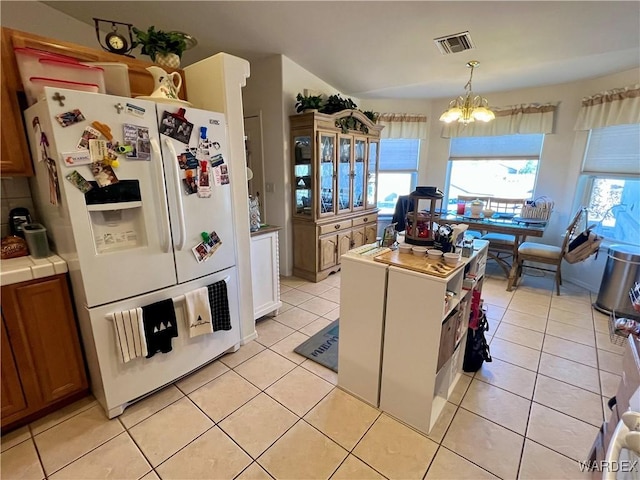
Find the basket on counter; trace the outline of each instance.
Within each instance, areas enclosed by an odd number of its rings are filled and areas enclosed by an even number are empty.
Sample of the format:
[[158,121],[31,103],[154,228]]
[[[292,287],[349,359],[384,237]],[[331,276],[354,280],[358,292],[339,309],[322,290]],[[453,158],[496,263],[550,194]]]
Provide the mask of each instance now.
[[520,217],[531,219],[550,220],[549,219],[554,207],[554,202],[546,197],[540,197],[532,201],[526,202],[521,211]]
[[620,346],[625,346],[628,337],[632,332],[618,328],[617,321],[623,318],[629,322],[633,322],[636,324],[638,323],[632,319],[626,319],[625,317],[617,316],[614,310],[609,314],[609,334],[611,343]]

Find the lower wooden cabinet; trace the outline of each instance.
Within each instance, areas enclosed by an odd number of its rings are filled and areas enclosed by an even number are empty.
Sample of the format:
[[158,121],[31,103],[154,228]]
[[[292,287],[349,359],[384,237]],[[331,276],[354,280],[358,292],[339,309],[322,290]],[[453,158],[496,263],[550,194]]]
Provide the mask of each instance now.
[[373,224],[369,224],[365,225],[365,239],[364,244],[369,244],[374,243],[377,239],[377,223],[371,223]]
[[1,415],[3,419],[26,410],[27,405],[14,357],[8,337],[4,320],[3,319],[1,334],[1,395],[2,400],[1,405]]
[[338,235],[330,235],[319,238],[319,250],[320,254],[319,265],[320,270],[324,270],[332,267],[336,264],[338,245]]
[[377,237],[377,213],[365,212],[358,215],[322,223],[295,219],[293,225],[294,251],[294,275],[303,278],[316,282],[324,279],[331,273],[340,270],[341,256],[354,248],[375,242]]
[[361,246],[365,244],[365,227],[361,227],[357,228],[353,228],[351,232],[351,248],[355,248]]
[[2,400],[2,428],[11,428],[31,420],[86,394],[88,390],[87,378],[73,309],[68,289],[67,276],[63,274],[2,287]]

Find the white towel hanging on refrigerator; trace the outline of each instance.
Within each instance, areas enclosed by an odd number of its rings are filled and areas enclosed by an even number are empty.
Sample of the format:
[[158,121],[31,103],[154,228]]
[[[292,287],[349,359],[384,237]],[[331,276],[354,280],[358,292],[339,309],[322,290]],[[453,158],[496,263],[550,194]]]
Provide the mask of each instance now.
[[115,330],[116,339],[116,343],[120,352],[123,363],[126,363],[138,357],[146,357],[148,352],[144,331],[142,308],[137,308],[113,313],[113,322]]
[[193,337],[209,333],[213,333],[212,316],[208,298],[208,289],[205,287],[185,293],[185,303],[187,315],[187,324],[189,332],[189,337]]

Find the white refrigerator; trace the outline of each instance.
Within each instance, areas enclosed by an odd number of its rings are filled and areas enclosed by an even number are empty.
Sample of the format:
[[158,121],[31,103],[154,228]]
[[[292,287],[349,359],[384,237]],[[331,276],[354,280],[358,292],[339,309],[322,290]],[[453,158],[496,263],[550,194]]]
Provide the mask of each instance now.
[[[30,185],[38,213],[57,254],[67,261],[94,395],[111,418],[120,414],[129,403],[175,380],[226,352],[236,350],[240,344],[239,305],[236,265],[237,248],[234,227],[232,194],[229,179],[228,137],[224,115],[178,105],[45,87],[44,98],[24,112],[36,174]],[[167,299],[173,299],[178,325],[178,336],[173,339],[170,352],[123,363],[119,354],[112,314]],[[184,293],[221,281],[226,282],[232,329],[189,338],[185,313]],[[93,187],[85,192],[82,177]]]

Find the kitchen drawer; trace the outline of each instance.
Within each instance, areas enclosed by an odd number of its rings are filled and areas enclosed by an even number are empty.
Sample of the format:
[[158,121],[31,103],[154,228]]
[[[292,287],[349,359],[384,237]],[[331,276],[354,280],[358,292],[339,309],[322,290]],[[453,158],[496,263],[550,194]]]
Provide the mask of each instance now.
[[351,219],[345,220],[338,222],[333,223],[319,226],[320,230],[320,235],[327,234],[333,232],[335,232],[346,229],[351,228],[352,224],[352,220]]
[[377,214],[371,214],[356,218],[353,219],[353,227],[358,226],[378,221],[377,220]]

